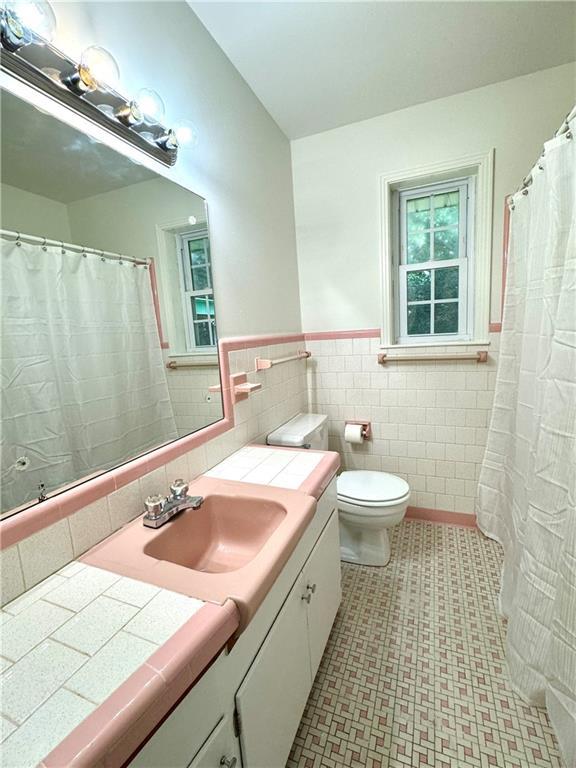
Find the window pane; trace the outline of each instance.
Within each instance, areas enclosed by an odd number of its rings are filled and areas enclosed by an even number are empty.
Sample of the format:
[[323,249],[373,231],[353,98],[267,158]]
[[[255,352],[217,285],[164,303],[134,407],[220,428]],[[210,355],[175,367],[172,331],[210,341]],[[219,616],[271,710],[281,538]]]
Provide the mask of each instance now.
[[196,346],[211,346],[210,332],[209,323],[207,322],[194,323],[194,329]]
[[430,227],[430,197],[425,197],[421,198],[413,199],[407,201],[406,206],[407,230],[409,232]]
[[192,301],[194,320],[209,320],[208,309],[208,303],[206,297],[192,297]]
[[197,291],[211,288],[209,274],[209,269],[206,265],[201,267],[193,267],[192,272],[193,290]]
[[200,239],[188,241],[188,246],[191,266],[202,265],[207,263],[207,252],[206,248],[207,242],[207,238],[200,238]]
[[410,335],[421,335],[430,333],[430,304],[423,305],[408,305],[407,332]]
[[434,333],[458,333],[458,302],[452,302],[450,303],[438,303],[434,305]]
[[460,196],[458,191],[434,195],[434,227],[457,225],[459,221],[459,198]]
[[434,299],[441,299],[458,298],[459,290],[459,267],[447,267],[449,268],[434,269],[435,289]]
[[406,273],[407,287],[407,299],[409,302],[414,301],[423,301],[431,299],[431,274],[429,270],[419,270],[417,271],[411,271]]
[[458,258],[458,227],[445,230],[434,231],[434,260],[440,260],[454,259]]
[[407,263],[422,263],[430,260],[430,236],[429,232],[416,232],[418,231],[407,234]]

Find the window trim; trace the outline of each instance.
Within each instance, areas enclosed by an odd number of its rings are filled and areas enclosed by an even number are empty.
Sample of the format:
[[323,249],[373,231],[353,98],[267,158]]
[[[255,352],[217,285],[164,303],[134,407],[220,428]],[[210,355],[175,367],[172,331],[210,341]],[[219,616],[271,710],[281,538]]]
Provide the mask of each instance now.
[[[469,155],[428,165],[401,170],[380,176],[381,242],[380,246],[381,260],[382,312],[381,348],[416,346],[442,346],[485,343],[488,336],[490,312],[490,285],[492,246],[493,188],[494,148],[485,153]],[[474,205],[467,208],[472,225],[471,235],[475,257],[471,275],[469,275],[471,300],[468,309],[468,327],[472,329],[471,337],[466,340],[451,340],[434,337],[416,343],[410,338],[410,345],[399,339],[396,330],[395,307],[397,303],[394,299],[395,284],[394,277],[394,243],[398,241],[398,227],[399,217],[394,215],[396,207],[396,195],[404,189],[471,176],[475,177]]]
[[[394,332],[397,343],[411,345],[442,344],[455,341],[470,341],[473,327],[473,281],[474,255],[473,223],[475,176],[464,177],[447,181],[415,186],[396,191],[394,195],[397,203],[394,208],[400,230],[399,237],[394,239],[393,255],[394,309],[395,328]],[[466,254],[457,259],[408,264],[406,258],[406,233],[404,225],[406,217],[406,202],[413,198],[436,194],[443,191],[457,191],[459,195],[459,254]],[[411,271],[432,270],[457,266],[459,270],[459,296],[457,300],[459,304],[458,333],[419,335],[408,335],[406,325],[406,317],[407,303],[405,274]],[[433,305],[434,301],[431,296],[431,302],[421,302]],[[434,241],[432,237],[432,249]]]

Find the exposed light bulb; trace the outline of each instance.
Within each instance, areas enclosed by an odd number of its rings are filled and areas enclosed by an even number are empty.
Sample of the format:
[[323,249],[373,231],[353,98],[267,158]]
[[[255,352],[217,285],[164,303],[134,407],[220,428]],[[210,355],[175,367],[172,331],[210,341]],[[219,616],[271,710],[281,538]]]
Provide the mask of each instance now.
[[157,92],[151,89],[144,88],[139,90],[135,97],[135,101],[143,116],[145,122],[150,125],[154,125],[161,122],[165,113],[165,106],[163,100]]
[[180,120],[173,128],[179,146],[186,146],[186,148],[191,148],[197,145],[198,141],[198,132],[194,124],[188,120]]
[[24,46],[33,43],[52,40],[56,26],[56,19],[53,11],[47,0],[41,0],[37,2],[27,2],[22,0],[2,3],[1,9],[1,37],[3,46],[9,50],[15,51]]
[[54,12],[49,3],[44,0],[37,2],[27,2],[23,0],[5,4],[18,16],[24,26],[34,34],[49,42],[53,39],[56,27],[56,18]]
[[91,46],[83,51],[80,61],[78,72],[82,81],[89,91],[96,90],[103,90],[116,87],[119,80],[119,70],[118,65],[113,56],[105,49],[99,46]]

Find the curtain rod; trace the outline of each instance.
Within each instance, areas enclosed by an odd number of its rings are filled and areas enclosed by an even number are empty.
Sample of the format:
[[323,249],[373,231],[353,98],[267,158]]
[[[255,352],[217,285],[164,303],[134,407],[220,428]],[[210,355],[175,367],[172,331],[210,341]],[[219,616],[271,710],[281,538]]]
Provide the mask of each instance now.
[[0,236],[7,238],[13,238],[16,243],[22,241],[40,245],[44,248],[48,246],[53,246],[60,247],[63,252],[69,250],[85,254],[90,254],[99,256],[103,259],[115,260],[121,262],[129,262],[134,264],[134,266],[142,265],[148,267],[150,261],[147,259],[143,260],[116,253],[100,250],[43,237],[25,234],[20,232],[1,229]]

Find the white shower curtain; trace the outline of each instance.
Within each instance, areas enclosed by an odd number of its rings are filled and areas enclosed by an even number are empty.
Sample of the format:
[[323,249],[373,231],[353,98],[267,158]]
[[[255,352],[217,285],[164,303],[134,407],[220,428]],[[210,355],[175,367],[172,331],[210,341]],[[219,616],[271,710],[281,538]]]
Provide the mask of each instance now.
[[527,195],[516,194],[511,219],[510,248],[500,352],[493,410],[477,499],[477,519],[482,532],[502,543],[505,553],[500,600],[502,613],[508,617],[507,658],[512,686],[526,702],[546,706],[568,768],[576,767],[576,174],[576,140],[567,132],[546,143],[540,169],[536,169]]
[[[60,247],[43,247],[22,241],[20,245],[2,238],[0,283],[1,317],[1,388],[2,392],[1,433],[1,508],[3,512],[37,497],[39,482],[49,490],[120,463],[152,447],[177,437],[155,320],[149,272],[143,267],[68,251],[63,254]],[[28,457],[29,466],[21,471],[14,465],[19,457]]]

